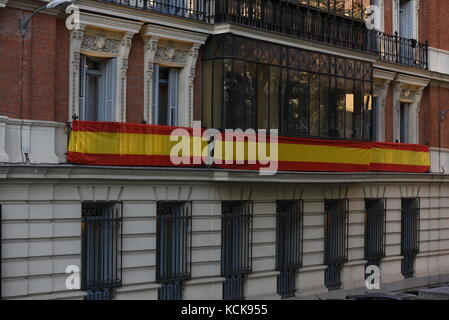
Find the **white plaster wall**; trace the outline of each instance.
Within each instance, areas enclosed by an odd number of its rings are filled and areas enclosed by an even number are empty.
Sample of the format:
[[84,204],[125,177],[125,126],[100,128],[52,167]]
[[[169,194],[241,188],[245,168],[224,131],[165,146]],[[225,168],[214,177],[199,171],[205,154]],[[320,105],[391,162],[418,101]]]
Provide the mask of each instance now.
[[279,299],[276,290],[275,251],[275,200],[303,197],[304,201],[304,247],[303,265],[297,276],[297,297],[318,296],[329,293],[324,284],[323,246],[324,236],[323,199],[346,194],[349,201],[349,259],[342,271],[342,291],[364,287],[364,266],[366,262],[363,258],[364,234],[364,197],[384,194],[387,199],[386,256],[381,265],[381,286],[403,280],[400,270],[400,214],[401,198],[418,194],[421,200],[420,252],[416,260],[416,277],[424,279],[432,275],[449,274],[449,185],[441,183],[426,183],[410,185],[403,183],[374,184],[374,188],[360,183],[347,185],[298,184],[214,183],[200,183],[149,181],[122,181],[113,183],[107,180],[44,180],[31,183],[16,180],[0,184],[0,200],[3,216],[2,234],[3,299],[82,299],[84,292],[65,289],[65,268],[71,264],[80,265],[81,235],[80,223],[81,215],[81,200],[117,200],[123,202],[123,286],[117,290],[116,299],[157,299],[159,284],[155,283],[156,215],[156,200],[191,200],[193,209],[192,240],[192,279],[185,283],[184,298],[189,299],[221,299],[223,279],[220,275],[221,233],[221,200],[254,200],[253,272],[248,276],[245,287],[246,299]]

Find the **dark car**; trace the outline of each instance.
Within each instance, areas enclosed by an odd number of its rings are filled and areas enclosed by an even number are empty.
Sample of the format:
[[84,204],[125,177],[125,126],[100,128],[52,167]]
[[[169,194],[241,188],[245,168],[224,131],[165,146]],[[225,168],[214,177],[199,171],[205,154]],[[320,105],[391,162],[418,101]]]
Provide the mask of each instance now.
[[347,301],[348,300],[417,300],[418,298],[416,295],[408,293],[403,293],[381,292],[376,292],[374,293],[366,293],[346,296]]

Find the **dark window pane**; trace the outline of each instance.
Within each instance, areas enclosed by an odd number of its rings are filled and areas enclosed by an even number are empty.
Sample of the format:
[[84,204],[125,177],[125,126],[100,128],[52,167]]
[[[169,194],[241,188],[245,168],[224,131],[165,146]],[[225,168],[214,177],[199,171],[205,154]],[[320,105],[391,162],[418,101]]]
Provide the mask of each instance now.
[[310,101],[309,118],[310,116],[309,123],[309,136],[320,136],[320,99],[319,82],[319,78],[318,74],[314,74],[310,73],[309,75],[310,81]]
[[226,69],[230,64],[230,60],[214,60],[213,81],[213,127],[218,128],[222,128],[223,124],[222,112],[223,90],[223,65]]
[[373,100],[371,82],[366,82],[365,80],[364,84],[363,105],[362,104],[363,110],[363,124],[364,132],[363,139],[376,140],[376,131],[375,127],[376,115],[375,104]]
[[335,94],[337,105],[337,112],[336,117],[337,115],[336,124],[336,137],[342,138],[345,137],[345,120],[346,98],[346,88],[345,79],[343,78],[337,78],[336,96]]
[[203,62],[202,68],[203,72],[202,103],[202,125],[209,128],[213,127],[212,120],[212,111],[214,107],[212,103],[212,92],[214,83],[212,79],[212,68],[213,60],[208,60]]
[[279,117],[280,95],[281,86],[280,77],[281,77],[280,68],[274,67],[270,67],[270,90],[269,94],[270,104],[270,129],[279,129]]
[[319,135],[325,137],[329,136],[329,80],[329,76],[320,75],[320,113],[319,117],[320,121],[320,130]]
[[257,72],[258,76],[257,97],[257,129],[268,129],[269,111],[269,65],[258,65],[258,69]]

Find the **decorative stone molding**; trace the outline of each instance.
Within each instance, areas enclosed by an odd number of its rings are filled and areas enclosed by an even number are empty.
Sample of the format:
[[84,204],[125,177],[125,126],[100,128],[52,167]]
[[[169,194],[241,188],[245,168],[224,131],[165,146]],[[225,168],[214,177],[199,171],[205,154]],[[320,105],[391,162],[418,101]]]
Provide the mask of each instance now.
[[374,86],[373,95],[379,99],[379,108],[376,109],[377,123],[377,131],[375,137],[376,141],[385,142],[385,116],[386,96],[388,92],[389,86],[391,82],[395,77],[395,73],[391,72],[383,71],[375,69],[374,72]]
[[83,24],[80,30],[74,30],[70,31],[70,57],[69,72],[70,76],[69,83],[69,117],[68,121],[70,122],[72,120],[72,116],[79,115],[79,89],[80,85],[79,82],[80,58],[81,44],[83,39],[85,26]]
[[393,101],[394,131],[393,141],[400,141],[400,102],[409,104],[409,130],[408,143],[419,143],[419,120],[420,104],[424,88],[428,85],[429,81],[412,77],[402,75],[398,75],[395,80],[395,86],[393,92]]
[[120,40],[111,39],[107,39],[105,35],[84,35],[81,46],[82,50],[89,51],[104,53],[109,54],[113,54],[115,55],[119,53],[120,47]]
[[158,47],[155,53],[154,59],[157,63],[158,62],[173,64],[179,64],[184,66],[186,64],[188,56],[191,55],[189,51],[177,49],[172,47]]
[[179,126],[191,126],[193,119],[193,83],[195,75],[195,67],[199,48],[205,41],[207,36],[202,34],[158,26],[149,24],[144,26],[141,33],[145,45],[144,62],[144,74],[145,78],[144,83],[144,99],[145,103],[144,112],[144,120],[148,123],[155,123],[152,115],[153,79],[153,69],[155,63],[163,66],[180,68],[179,79],[178,123]]
[[152,86],[153,77],[154,59],[157,49],[157,43],[160,38],[153,36],[143,37],[144,45],[144,100],[144,120],[148,123],[153,123],[152,114],[152,92],[153,84]]
[[117,59],[116,87],[115,108],[114,121],[126,121],[126,85],[128,62],[128,57],[132,41],[133,35],[139,32],[142,23],[138,22],[132,22],[110,17],[91,14],[82,12],[80,18],[81,30],[71,31],[70,46],[70,75],[70,104],[69,121],[71,121],[73,115],[79,116],[79,68],[80,54]]
[[0,0],[0,8],[5,8],[7,4],[8,0]]

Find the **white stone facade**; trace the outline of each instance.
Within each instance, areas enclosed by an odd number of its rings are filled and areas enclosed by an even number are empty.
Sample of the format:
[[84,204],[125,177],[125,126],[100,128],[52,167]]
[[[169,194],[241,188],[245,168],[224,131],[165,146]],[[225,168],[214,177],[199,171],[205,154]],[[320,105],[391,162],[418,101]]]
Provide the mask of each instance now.
[[[82,299],[85,292],[65,289],[65,268],[69,265],[81,265],[81,201],[117,200],[123,202],[123,243],[122,286],[117,289],[116,299],[156,299],[159,286],[155,281],[156,219],[156,200],[192,200],[192,279],[185,283],[184,299],[222,299],[222,279],[220,275],[221,225],[221,200],[252,200],[254,204],[252,272],[246,282],[245,294],[247,299],[277,299],[275,262],[276,220],[276,200],[298,198],[304,199],[303,266],[297,274],[297,298],[316,298],[364,289],[364,199],[371,197],[387,197],[386,256],[381,263],[381,288],[398,290],[449,279],[449,179],[445,176],[432,176],[392,174],[351,174],[339,175],[305,173],[301,174],[282,173],[272,177],[258,177],[246,172],[144,169],[138,170],[120,168],[78,168],[71,166],[17,167],[0,167],[3,182],[0,186],[0,200],[2,211],[3,299]],[[341,290],[329,292],[324,285],[324,199],[349,198],[349,243],[348,260],[343,269]],[[401,197],[420,197],[420,252],[416,258],[415,277],[404,280],[401,274],[400,238],[401,230]]]

